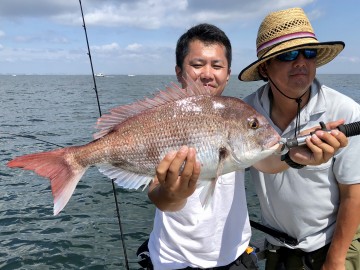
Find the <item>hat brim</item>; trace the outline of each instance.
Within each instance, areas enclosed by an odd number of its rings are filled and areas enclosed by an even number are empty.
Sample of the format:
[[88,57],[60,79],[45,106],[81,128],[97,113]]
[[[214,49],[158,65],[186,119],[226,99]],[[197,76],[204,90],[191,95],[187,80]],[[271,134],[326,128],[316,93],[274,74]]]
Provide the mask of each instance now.
[[[282,49],[277,46],[273,48],[266,53],[256,61],[251,64],[242,70],[238,76],[238,79],[242,81],[256,81],[262,79],[258,71],[258,66],[270,59],[280,54],[297,49],[314,48],[318,50],[318,53],[316,59],[316,67],[319,67],[333,60],[345,47],[345,43],[341,41],[335,41],[331,42],[313,42],[301,44],[298,44],[294,46],[287,46],[286,42],[281,46],[286,48]],[[275,49],[276,48],[275,52],[270,52]]]

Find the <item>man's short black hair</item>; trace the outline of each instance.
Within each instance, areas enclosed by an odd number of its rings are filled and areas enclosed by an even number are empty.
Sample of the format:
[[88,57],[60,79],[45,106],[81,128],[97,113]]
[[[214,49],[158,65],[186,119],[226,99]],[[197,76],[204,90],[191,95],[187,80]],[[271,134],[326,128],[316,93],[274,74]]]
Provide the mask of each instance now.
[[176,65],[182,69],[183,69],[183,63],[185,58],[189,51],[189,43],[195,40],[198,40],[206,44],[220,44],[224,46],[226,50],[225,54],[228,62],[228,67],[231,68],[232,54],[232,50],[230,41],[226,34],[222,30],[215,26],[207,23],[202,23],[204,24],[199,24],[191,28],[181,36],[178,40],[176,48]]

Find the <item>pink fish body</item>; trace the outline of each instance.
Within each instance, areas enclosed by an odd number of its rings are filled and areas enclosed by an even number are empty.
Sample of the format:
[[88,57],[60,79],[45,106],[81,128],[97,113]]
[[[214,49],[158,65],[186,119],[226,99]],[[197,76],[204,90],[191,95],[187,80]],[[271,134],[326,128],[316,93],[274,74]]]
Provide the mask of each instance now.
[[16,167],[34,171],[39,175],[50,179],[54,203],[54,215],[58,214],[67,204],[75,189],[77,184],[89,166],[96,165],[102,173],[114,180],[122,188],[137,189],[142,186],[146,187],[155,176],[155,168],[162,159],[169,151],[178,150],[181,146],[186,145],[193,147],[197,150],[197,159],[202,164],[199,185],[205,186],[202,198],[202,204],[208,204],[216,178],[220,175],[234,171],[241,170],[270,155],[278,148],[279,135],[269,124],[265,118],[241,100],[233,97],[217,96],[210,95],[207,89],[194,83],[189,83],[190,87],[185,90],[174,85],[165,91],[161,91],[151,99],[147,99],[113,109],[110,113],[99,118],[97,125],[99,132],[94,135],[95,140],[85,145],[68,147],[46,152],[31,154],[18,157],[8,162],[8,167]]

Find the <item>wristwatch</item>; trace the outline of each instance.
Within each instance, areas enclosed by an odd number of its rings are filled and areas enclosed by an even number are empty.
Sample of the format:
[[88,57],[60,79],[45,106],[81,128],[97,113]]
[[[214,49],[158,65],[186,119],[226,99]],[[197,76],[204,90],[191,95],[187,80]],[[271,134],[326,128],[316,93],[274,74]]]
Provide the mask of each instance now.
[[303,165],[295,162],[290,158],[289,153],[288,151],[287,153],[281,156],[281,161],[285,161],[291,168],[300,169],[306,166],[307,165]]

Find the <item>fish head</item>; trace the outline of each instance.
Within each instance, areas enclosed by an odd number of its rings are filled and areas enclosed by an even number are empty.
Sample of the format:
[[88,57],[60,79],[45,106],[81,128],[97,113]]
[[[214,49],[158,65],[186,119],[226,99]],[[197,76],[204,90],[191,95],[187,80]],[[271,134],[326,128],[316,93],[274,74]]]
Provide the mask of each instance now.
[[274,153],[280,146],[279,144],[280,136],[264,116],[256,112],[250,105],[248,109],[241,114],[236,125],[238,127],[231,127],[229,135],[229,143],[233,158],[237,164],[238,167],[245,168],[250,167],[258,161],[267,157]]

